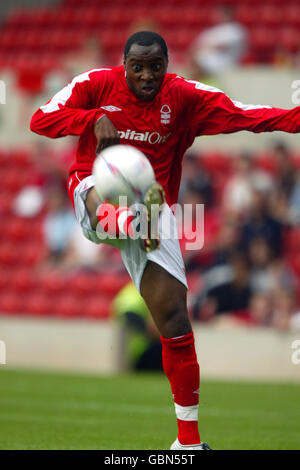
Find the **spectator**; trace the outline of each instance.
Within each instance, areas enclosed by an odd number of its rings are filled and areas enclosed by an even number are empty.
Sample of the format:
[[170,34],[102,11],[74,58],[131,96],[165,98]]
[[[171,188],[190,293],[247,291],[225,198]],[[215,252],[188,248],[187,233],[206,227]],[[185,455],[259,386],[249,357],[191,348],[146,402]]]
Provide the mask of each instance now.
[[207,309],[212,317],[212,310],[214,315],[225,314],[235,314],[241,311],[247,311],[252,293],[249,281],[249,267],[245,256],[240,252],[236,252],[231,255],[229,263],[226,265],[215,267],[206,273],[205,278],[203,291],[198,298],[194,307],[194,314],[197,318],[202,319],[202,310],[207,317]]
[[269,198],[269,193],[260,189],[255,189],[253,192],[253,201],[247,218],[241,227],[241,239],[240,246],[243,252],[247,252],[251,241],[255,238],[260,237],[264,239],[271,249],[272,255],[276,256],[280,256],[282,251],[283,229],[283,224],[271,215],[268,206]]
[[129,283],[116,296],[113,303],[113,314],[119,319],[123,326],[123,331],[125,336],[127,359],[131,368],[135,370],[162,370],[162,350],[158,332],[151,319],[145,303],[133,283]]
[[49,191],[47,199],[48,201],[48,211],[44,223],[44,234],[45,240],[49,253],[49,262],[57,265],[61,265],[69,259],[70,251],[70,244],[76,225],[76,220],[67,198],[67,196],[60,186],[54,186]]
[[219,9],[218,18],[218,23],[214,26],[200,33],[192,45],[191,53],[193,62],[200,73],[206,76],[216,76],[240,62],[244,56],[248,43],[247,33],[244,27],[239,23],[233,20],[232,10],[228,7],[223,7]]
[[223,207],[225,211],[237,217],[238,219],[244,216],[251,207],[253,200],[253,193],[256,187],[265,191],[269,191],[272,186],[272,181],[270,176],[264,171],[257,169],[254,165],[253,157],[247,153],[244,153],[233,158],[233,173],[225,185],[223,192]]

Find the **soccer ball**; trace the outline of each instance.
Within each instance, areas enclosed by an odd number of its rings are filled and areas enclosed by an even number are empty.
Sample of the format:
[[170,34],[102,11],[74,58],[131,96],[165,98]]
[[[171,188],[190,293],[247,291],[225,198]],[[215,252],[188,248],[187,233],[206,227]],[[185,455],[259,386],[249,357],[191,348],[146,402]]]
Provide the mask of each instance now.
[[127,197],[126,205],[129,206],[140,201],[147,190],[155,181],[155,175],[152,166],[146,157],[142,152],[131,146],[127,145],[116,145],[107,148],[97,155],[93,167],[93,174],[95,178],[95,188],[101,200],[113,204],[119,205],[120,197]]

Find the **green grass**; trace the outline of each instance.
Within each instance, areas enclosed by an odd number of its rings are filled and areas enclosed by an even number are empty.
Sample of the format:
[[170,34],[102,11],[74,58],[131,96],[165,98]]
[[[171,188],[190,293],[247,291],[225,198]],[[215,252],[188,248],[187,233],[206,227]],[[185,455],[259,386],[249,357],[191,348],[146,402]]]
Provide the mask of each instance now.
[[[176,421],[174,415],[169,385],[163,374],[129,374],[111,377],[46,373],[11,370],[1,367],[0,372],[0,449],[98,449],[111,450],[146,449],[155,450],[168,449],[176,434]],[[300,449],[300,386],[291,384],[274,384],[215,382],[202,380],[201,387],[199,416],[201,436],[213,449]]]

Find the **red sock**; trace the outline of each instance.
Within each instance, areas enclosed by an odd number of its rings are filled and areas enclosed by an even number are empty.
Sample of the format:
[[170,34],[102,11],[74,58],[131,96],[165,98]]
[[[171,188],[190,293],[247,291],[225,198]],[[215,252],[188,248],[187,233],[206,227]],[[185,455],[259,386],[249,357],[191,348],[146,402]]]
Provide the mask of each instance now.
[[178,438],[181,444],[185,445],[201,443],[198,428],[199,383],[200,385],[199,372],[199,368],[195,348],[193,331],[185,335],[175,338],[165,338],[161,336],[163,367],[170,383],[174,401],[178,427]]
[[103,202],[98,208],[96,214],[100,225],[101,225],[105,232],[109,233],[112,236],[118,237],[121,233],[124,235],[133,236],[133,231],[131,222],[134,218],[134,215],[131,210],[127,207],[119,207],[109,203]]

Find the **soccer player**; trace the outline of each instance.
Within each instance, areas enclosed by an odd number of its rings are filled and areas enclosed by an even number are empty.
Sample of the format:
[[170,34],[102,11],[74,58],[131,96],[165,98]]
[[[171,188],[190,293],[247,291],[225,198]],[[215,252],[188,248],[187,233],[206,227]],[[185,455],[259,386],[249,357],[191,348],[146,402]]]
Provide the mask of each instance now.
[[[53,138],[69,135],[80,135],[75,164],[70,168],[69,193],[74,206],[76,215],[85,236],[96,243],[100,242],[96,232],[99,216],[99,207],[106,202],[100,201],[95,190],[92,168],[96,153],[109,146],[120,143],[134,146],[145,154],[153,166],[157,180],[164,188],[167,202],[165,211],[170,212],[169,206],[176,202],[180,183],[182,159],[185,152],[197,136],[236,132],[243,130],[258,132],[279,130],[294,133],[300,131],[300,108],[285,110],[268,106],[245,105],[231,99],[218,89],[168,73],[168,51],[164,39],[158,34],[146,30],[131,35],[125,45],[123,66],[93,69],[76,77],[33,115],[30,127],[32,131]],[[201,441],[198,429],[199,367],[195,350],[193,332],[188,316],[186,299],[187,283],[178,240],[164,238],[163,216],[159,227],[161,238],[160,249],[145,251],[137,241],[129,237],[119,245],[125,265],[146,303],[161,334],[163,366],[170,383],[174,401],[179,434],[170,449],[206,450],[210,448]]]

